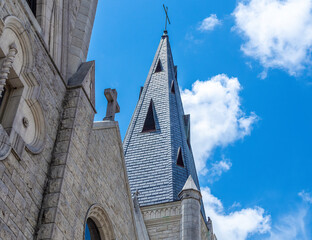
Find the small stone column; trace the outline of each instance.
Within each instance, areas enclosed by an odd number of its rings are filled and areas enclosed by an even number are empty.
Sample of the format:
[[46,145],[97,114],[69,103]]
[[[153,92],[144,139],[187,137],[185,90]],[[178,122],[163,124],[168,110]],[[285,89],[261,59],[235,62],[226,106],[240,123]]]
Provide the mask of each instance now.
[[190,175],[183,188],[179,195],[181,199],[182,216],[181,233],[181,240],[201,240],[201,223],[200,219],[201,215],[200,210],[201,203],[200,202],[201,198],[201,194],[195,185],[194,181]]

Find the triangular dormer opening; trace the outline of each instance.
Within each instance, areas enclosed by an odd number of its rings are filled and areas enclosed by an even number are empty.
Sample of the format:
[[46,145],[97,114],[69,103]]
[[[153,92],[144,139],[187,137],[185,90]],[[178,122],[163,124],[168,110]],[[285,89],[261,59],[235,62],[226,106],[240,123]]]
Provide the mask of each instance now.
[[175,94],[175,91],[174,80],[172,80],[171,85],[171,93]]
[[160,72],[163,71],[163,66],[162,68],[161,60],[159,59],[155,70],[154,73]]
[[154,107],[153,100],[151,100],[150,103],[147,113],[144,123],[144,125],[142,131],[143,132],[151,132],[156,131],[156,124],[154,111]]
[[178,152],[177,158],[177,162],[176,162],[178,166],[183,167],[184,167],[184,165],[182,153],[181,147],[179,147]]

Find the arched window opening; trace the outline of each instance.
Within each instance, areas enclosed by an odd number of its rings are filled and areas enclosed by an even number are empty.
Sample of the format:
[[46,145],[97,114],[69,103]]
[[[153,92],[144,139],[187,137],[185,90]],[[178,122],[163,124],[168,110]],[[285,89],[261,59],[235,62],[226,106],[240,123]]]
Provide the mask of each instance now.
[[17,17],[11,16],[7,16],[4,22],[5,26],[2,35],[0,35],[0,42],[2,43],[0,49],[0,137],[5,140],[0,141],[0,160],[4,160],[10,153],[13,149],[13,154],[19,159],[24,149],[33,154],[37,154],[42,151],[45,143],[45,122],[43,112],[40,104],[38,98],[40,91],[40,85],[38,81],[38,72],[29,70],[33,68],[33,50],[29,35],[24,26]]
[[108,215],[104,209],[103,207],[98,204],[93,204],[88,211],[85,224],[85,240],[107,240],[116,239],[114,232],[113,224],[112,223]]
[[90,218],[88,218],[87,221],[85,235],[85,240],[101,240],[100,233],[98,227],[97,227],[95,222]]

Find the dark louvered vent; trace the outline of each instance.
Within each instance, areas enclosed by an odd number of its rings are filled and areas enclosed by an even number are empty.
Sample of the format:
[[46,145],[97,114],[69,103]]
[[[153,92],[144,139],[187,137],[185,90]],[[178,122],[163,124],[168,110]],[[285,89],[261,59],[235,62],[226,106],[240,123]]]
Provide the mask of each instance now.
[[171,85],[171,93],[175,94],[175,91],[174,80],[172,80]]
[[142,132],[149,132],[156,131],[156,127],[154,113],[153,101],[151,100],[146,117],[143,128]]
[[159,58],[157,65],[157,66],[154,73],[160,72],[164,70],[163,69],[160,59]]
[[181,147],[179,147],[178,152],[177,161],[177,165],[183,167],[184,167],[184,165],[182,153]]

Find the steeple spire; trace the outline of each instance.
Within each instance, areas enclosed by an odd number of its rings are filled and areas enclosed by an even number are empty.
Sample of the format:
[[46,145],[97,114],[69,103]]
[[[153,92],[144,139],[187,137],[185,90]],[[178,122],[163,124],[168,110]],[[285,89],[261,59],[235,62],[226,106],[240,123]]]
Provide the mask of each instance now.
[[184,113],[179,89],[177,79],[177,68],[174,64],[168,36],[165,32],[162,36],[152,64],[126,134],[123,144],[131,191],[134,192],[137,188],[140,192],[139,199],[140,206],[151,205],[160,203],[171,202],[179,200],[179,194],[188,178],[191,175],[197,188],[200,189],[191,148],[189,142],[189,116],[185,116]]

